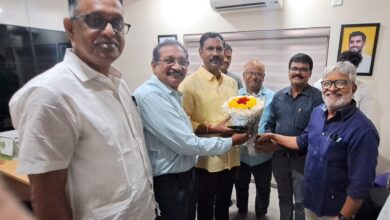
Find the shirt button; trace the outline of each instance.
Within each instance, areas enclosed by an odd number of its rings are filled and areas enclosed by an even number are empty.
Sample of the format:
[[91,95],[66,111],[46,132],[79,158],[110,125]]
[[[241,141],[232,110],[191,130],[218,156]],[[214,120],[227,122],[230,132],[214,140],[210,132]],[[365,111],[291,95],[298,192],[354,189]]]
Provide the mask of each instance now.
[[324,132],[320,133],[323,135],[324,135]]

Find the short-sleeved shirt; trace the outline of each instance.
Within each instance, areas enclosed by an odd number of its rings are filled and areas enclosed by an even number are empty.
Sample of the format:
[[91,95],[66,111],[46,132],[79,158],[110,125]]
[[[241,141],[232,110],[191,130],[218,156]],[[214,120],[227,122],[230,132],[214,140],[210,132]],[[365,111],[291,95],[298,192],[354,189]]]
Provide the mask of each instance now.
[[328,112],[325,104],[318,107],[313,111],[310,121],[304,133],[297,137],[297,142],[300,150],[308,152],[305,166],[304,185],[304,206],[320,216],[333,216],[337,215],[343,206],[347,196],[357,199],[365,199],[368,195],[369,191],[373,184],[375,177],[375,170],[377,162],[378,153],[379,137],[377,130],[370,120],[355,106],[355,101],[353,104],[345,108],[338,110],[333,118],[327,119]]
[[156,205],[153,194],[152,177],[152,172],[144,141],[141,119],[131,98],[130,92],[122,79],[120,73],[111,68],[107,77],[91,68],[74,54],[72,50],[68,50],[62,62],[31,80],[13,96],[10,102],[10,107],[13,123],[18,131],[20,142],[19,164],[18,171],[27,174],[39,174],[62,169],[68,169],[66,188],[67,195],[74,219],[154,219]]
[[181,93],[165,85],[154,75],[147,81],[139,87],[134,92],[144,124],[145,140],[152,166],[154,176],[173,173],[179,173],[187,171],[195,166],[196,159],[196,155],[219,155],[224,153],[231,149],[233,139],[229,138],[216,137],[206,138],[197,137],[194,133],[189,119],[181,104],[182,97]]
[[[227,118],[227,117],[222,110],[223,103],[233,96],[237,95],[237,82],[233,79],[221,73],[221,77],[218,79],[204,68],[200,67],[197,71],[189,76],[180,84],[179,89],[183,94],[183,106],[186,112],[189,116],[192,123],[193,130],[195,131],[200,124],[206,125],[211,124],[217,124]],[[196,167],[205,169],[211,172],[217,172],[239,166],[240,161],[239,158],[239,148],[232,148],[231,150],[224,154],[216,156],[199,156]]]
[[[261,117],[259,123],[258,133],[264,133],[266,124],[270,115],[270,105],[273,99],[273,97],[275,93],[270,89],[266,87],[262,86],[258,93],[255,95],[258,97],[263,100],[264,100],[264,106]],[[251,166],[255,166],[259,164],[263,163],[271,159],[272,157],[272,153],[256,153],[258,154],[252,156],[248,154],[248,151],[246,147],[241,147],[240,150],[240,158],[241,162],[243,162]],[[239,95],[248,95],[248,93],[245,88],[239,90]]]

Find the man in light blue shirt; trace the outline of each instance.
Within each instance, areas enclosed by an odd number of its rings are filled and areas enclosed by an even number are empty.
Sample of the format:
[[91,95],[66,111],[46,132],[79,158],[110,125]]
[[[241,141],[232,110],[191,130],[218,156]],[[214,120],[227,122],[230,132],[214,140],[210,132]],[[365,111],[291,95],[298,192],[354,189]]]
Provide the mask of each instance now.
[[[196,155],[217,155],[222,154],[230,150],[232,146],[246,141],[248,134],[235,134],[231,137],[221,138],[222,137],[202,138],[198,137],[194,134],[190,120],[181,105],[181,94],[177,89],[179,85],[186,76],[188,65],[188,52],[181,44],[176,41],[165,41],[155,47],[153,51],[153,59],[151,64],[154,74],[151,78],[139,87],[134,93],[144,124],[145,140],[152,166],[154,178],[154,189],[156,201],[159,203],[161,214],[157,219],[181,219],[185,220],[190,219],[195,220],[195,199],[193,170],[196,160]],[[222,129],[226,129],[224,123],[206,128],[215,131]]]
[[[272,170],[271,159],[273,154],[263,153],[257,153],[251,154],[246,147],[240,148],[240,166],[238,170],[237,178],[235,183],[237,202],[238,213],[241,215],[245,215],[248,211],[248,195],[249,185],[252,173],[255,179],[256,189],[255,210],[257,217],[262,217],[267,213],[267,209],[269,205]],[[246,88],[239,89],[239,95],[252,95],[258,97],[263,100],[265,104],[262,115],[260,119],[258,133],[264,133],[265,125],[270,115],[270,104],[275,93],[262,85],[265,77],[265,67],[259,60],[250,60],[245,64],[243,76],[246,86]]]

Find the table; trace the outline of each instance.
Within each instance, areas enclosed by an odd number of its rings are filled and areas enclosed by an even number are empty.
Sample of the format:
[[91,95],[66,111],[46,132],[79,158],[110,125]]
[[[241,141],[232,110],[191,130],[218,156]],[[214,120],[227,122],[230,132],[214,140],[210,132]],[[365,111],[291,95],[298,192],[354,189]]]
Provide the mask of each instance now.
[[17,174],[16,169],[18,162],[17,160],[1,160],[0,163],[0,175],[4,183],[11,192],[13,192],[16,197],[22,201],[30,201],[30,187],[28,177],[24,175]]

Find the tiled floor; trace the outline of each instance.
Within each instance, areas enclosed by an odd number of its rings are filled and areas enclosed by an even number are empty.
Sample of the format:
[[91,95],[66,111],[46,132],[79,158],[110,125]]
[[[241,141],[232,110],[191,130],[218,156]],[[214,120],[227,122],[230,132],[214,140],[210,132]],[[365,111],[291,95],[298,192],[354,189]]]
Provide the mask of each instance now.
[[[244,216],[240,215],[237,214],[237,208],[235,202],[235,192],[233,188],[233,191],[232,196],[233,204],[230,208],[230,220],[257,220],[256,217],[254,210],[255,196],[255,187],[254,183],[250,183],[249,201],[248,214]],[[277,189],[275,188],[271,188],[270,204],[268,210],[268,212],[265,217],[264,217],[259,220],[278,220],[279,218],[279,213],[278,198]]]

